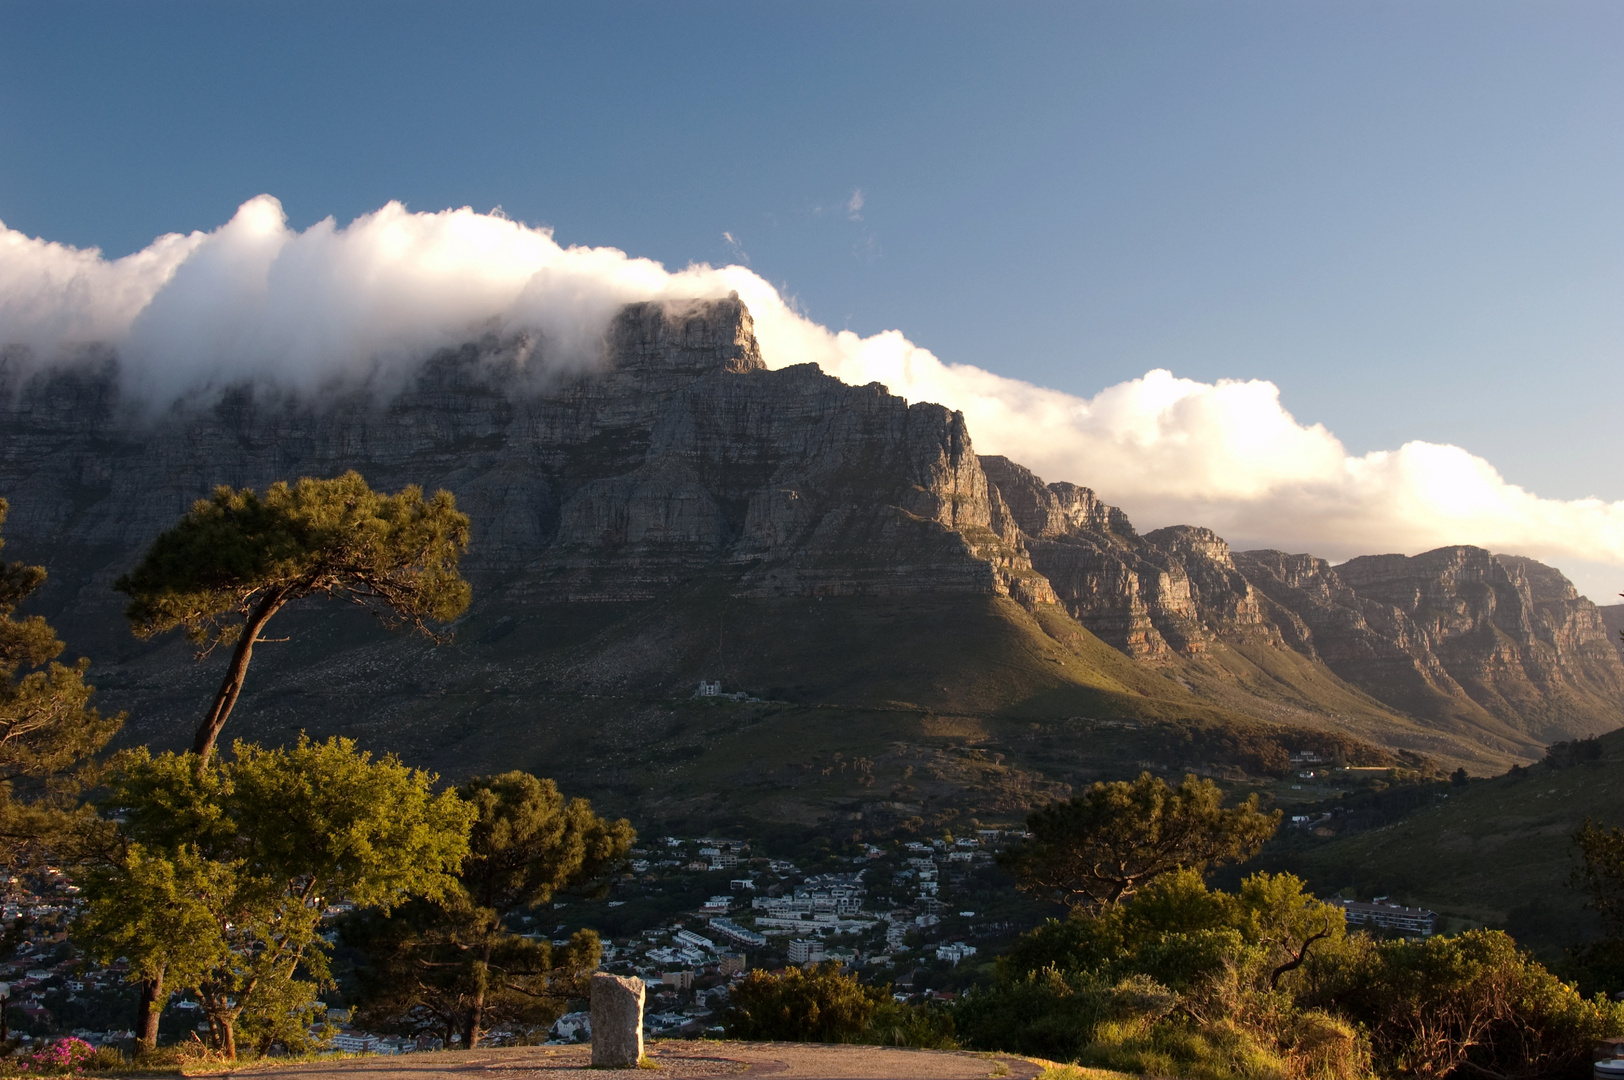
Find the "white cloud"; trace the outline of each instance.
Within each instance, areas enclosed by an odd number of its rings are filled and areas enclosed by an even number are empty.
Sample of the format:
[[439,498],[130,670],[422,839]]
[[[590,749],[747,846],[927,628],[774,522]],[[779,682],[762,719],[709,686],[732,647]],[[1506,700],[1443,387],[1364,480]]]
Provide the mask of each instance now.
[[[1580,586],[1611,600],[1610,568],[1624,566],[1624,503],[1545,499],[1506,482],[1489,463],[1456,447],[1413,442],[1396,449],[1353,457],[1323,426],[1298,424],[1268,381],[1199,383],[1158,370],[1084,398],[1010,379],[973,366],[944,363],[894,330],[864,338],[827,329],[801,316],[773,286],[743,266],[691,266],[677,273],[611,248],[560,247],[548,231],[469,209],[413,214],[395,202],[340,229],[330,218],[301,233],[289,229],[277,200],[261,195],[214,233],[163,236],[145,250],[116,261],[0,228],[0,345],[22,344],[44,362],[96,342],[115,345],[132,389],[160,400],[250,377],[306,391],[341,377],[404,371],[428,352],[486,330],[541,334],[537,363],[575,369],[594,362],[601,331],[616,308],[629,300],[720,296],[736,289],[751,309],[769,365],[815,362],[849,383],[881,382],[908,399],[939,401],[965,412],[978,451],[1007,454],[1047,478],[1084,483],[1127,510],[1144,529],[1178,522],[1208,524],[1241,546],[1274,546],[1332,557],[1468,543],[1586,568]],[[860,188],[846,205],[850,214],[862,209]]]
[[862,220],[861,212],[865,203],[865,197],[861,188],[856,188],[844,207],[848,219],[856,221]]

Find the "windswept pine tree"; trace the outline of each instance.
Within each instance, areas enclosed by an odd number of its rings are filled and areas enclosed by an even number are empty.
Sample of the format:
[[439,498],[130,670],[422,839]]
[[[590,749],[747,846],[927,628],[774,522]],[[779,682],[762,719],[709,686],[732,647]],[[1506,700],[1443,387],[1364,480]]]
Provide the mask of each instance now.
[[204,656],[221,646],[234,646],[227,671],[193,742],[202,769],[242,690],[252,653],[271,619],[291,602],[317,595],[346,599],[373,610],[388,624],[435,636],[431,623],[448,623],[467,609],[471,590],[458,571],[458,560],[469,544],[469,521],[446,490],[425,499],[420,487],[410,486],[393,496],[374,493],[356,471],[328,480],[310,478],[273,484],[262,494],[220,486],[209,499],[199,500],[178,524],[158,537],[139,565],[114,585],[132,598],[126,613],[135,634],[145,639],[183,626]]

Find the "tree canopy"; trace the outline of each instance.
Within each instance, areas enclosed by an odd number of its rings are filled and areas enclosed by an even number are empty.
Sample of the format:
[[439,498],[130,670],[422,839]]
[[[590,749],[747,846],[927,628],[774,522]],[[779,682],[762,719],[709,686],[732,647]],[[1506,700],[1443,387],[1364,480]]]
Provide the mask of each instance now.
[[[58,826],[70,804],[58,797],[71,794],[81,776],[81,767],[115,735],[124,717],[104,717],[88,704],[95,688],[84,681],[89,659],[68,666],[57,661],[65,647],[42,616],[16,617],[16,608],[46,580],[45,568],[17,562],[0,562],[0,859],[13,867],[25,849]],[[0,498],[0,524],[4,523],[10,505]]]
[[1100,782],[1068,801],[1054,803],[1031,814],[1026,823],[1032,838],[1000,855],[999,863],[1015,875],[1022,889],[1072,905],[1099,907],[1117,904],[1159,877],[1180,869],[1203,870],[1215,863],[1244,861],[1257,853],[1279,825],[1280,813],[1259,811],[1256,794],[1231,809],[1222,805],[1222,791],[1211,781],[1189,776],[1176,788],[1147,772],[1134,781]]
[[344,940],[364,953],[368,961],[359,973],[364,990],[360,1016],[374,1026],[409,1032],[428,1031],[460,1035],[463,1048],[476,1047],[484,1030],[500,1022],[545,1023],[558,1016],[567,997],[582,994],[580,980],[598,965],[598,936],[583,930],[561,949],[514,933],[507,923],[515,913],[547,904],[561,889],[594,890],[623,858],[636,837],[628,821],[598,818],[585,799],[565,800],[552,781],[517,772],[469,780],[457,792],[474,813],[468,852],[454,890],[441,899],[416,901],[387,919],[361,914],[345,927]]
[[432,777],[388,757],[374,760],[346,739],[315,743],[303,738],[291,749],[267,750],[237,742],[232,762],[212,762],[200,773],[188,757],[135,750],[123,755],[109,779],[108,804],[120,808],[119,846],[107,861],[80,875],[87,906],[76,931],[98,957],[126,956],[147,1004],[141,1036],[150,1045],[167,986],[197,991],[219,1049],[234,1058],[238,1030],[246,1030],[264,1047],[274,1040],[298,1045],[314,1003],[314,990],[328,978],[325,945],[318,932],[323,912],[336,903],[387,911],[415,896],[444,897],[457,886],[453,875],[466,854],[472,808],[453,793],[432,794]]
[[242,688],[253,649],[271,618],[288,603],[317,594],[347,599],[372,609],[390,625],[403,625],[432,636],[431,622],[448,622],[466,610],[471,591],[458,572],[458,559],[468,546],[469,522],[448,491],[440,491],[425,500],[421,489],[413,485],[392,496],[376,493],[353,471],[333,479],[304,478],[293,484],[275,483],[262,496],[250,489],[217,488],[211,498],[199,500],[177,525],[159,536],[138,566],[114,584],[131,598],[126,614],[136,635],[147,638],[182,626],[205,654],[220,645],[235,645],[228,670],[194,741],[199,758],[208,758]]

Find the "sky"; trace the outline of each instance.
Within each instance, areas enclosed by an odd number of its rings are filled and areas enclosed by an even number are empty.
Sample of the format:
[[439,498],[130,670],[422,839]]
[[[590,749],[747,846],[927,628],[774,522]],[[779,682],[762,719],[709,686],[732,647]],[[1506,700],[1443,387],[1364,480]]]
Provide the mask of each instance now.
[[[1046,476],[1095,485],[1149,526],[1194,518],[1242,542],[1295,544],[1333,557],[1460,539],[1555,560],[1599,600],[1624,590],[1624,430],[1615,419],[1624,373],[1624,8],[1612,3],[1521,3],[613,4],[76,3],[0,3],[0,217],[12,236],[130,256],[167,233],[216,235],[261,193],[277,199],[291,238],[332,217],[338,231],[396,201],[414,215],[467,207],[550,232],[557,245],[616,249],[678,271],[691,264],[746,267],[762,304],[784,303],[777,334],[825,357],[826,368],[967,409],[978,448],[1007,450]],[[1493,520],[1439,508],[1455,486],[1484,485]],[[1151,407],[1160,433],[1137,463],[1130,460]],[[24,258],[8,286],[21,297],[40,271]],[[1030,437],[1037,416],[1051,417],[1060,437]],[[814,343],[790,315],[837,335]]]

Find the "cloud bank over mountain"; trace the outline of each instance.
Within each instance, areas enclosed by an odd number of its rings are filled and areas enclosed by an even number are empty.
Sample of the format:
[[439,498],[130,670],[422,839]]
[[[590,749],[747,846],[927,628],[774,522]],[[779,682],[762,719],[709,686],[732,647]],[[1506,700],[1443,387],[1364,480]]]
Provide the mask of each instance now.
[[543,374],[582,371],[596,362],[601,334],[613,312],[627,301],[721,296],[736,290],[753,312],[765,360],[774,367],[811,361],[850,383],[878,381],[911,400],[933,400],[964,411],[979,452],[1007,454],[1045,478],[1085,483],[1147,528],[1174,523],[1207,524],[1239,546],[1272,546],[1330,557],[1469,543],[1583,569],[1578,584],[1604,603],[1624,585],[1624,542],[1624,502],[1545,499],[1505,481],[1490,463],[1453,446],[1417,442],[1355,457],[1324,426],[1300,424],[1281,404],[1277,386],[1263,381],[1200,383],[1158,370],[1084,398],[941,360],[894,330],[865,337],[830,330],[804,317],[769,283],[745,267],[695,265],[677,272],[610,248],[561,247],[549,231],[469,209],[415,214],[394,202],[341,228],[329,218],[300,233],[291,229],[277,200],[260,195],[213,232],[163,236],[141,252],[116,260],[0,228],[0,342],[8,363],[23,366],[72,362],[91,348],[112,347],[131,391],[159,403],[250,379],[308,392],[345,382],[398,380],[429,352],[482,334],[523,335],[537,343],[525,359]]

